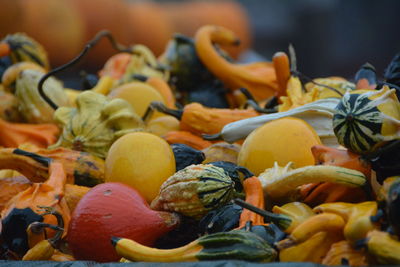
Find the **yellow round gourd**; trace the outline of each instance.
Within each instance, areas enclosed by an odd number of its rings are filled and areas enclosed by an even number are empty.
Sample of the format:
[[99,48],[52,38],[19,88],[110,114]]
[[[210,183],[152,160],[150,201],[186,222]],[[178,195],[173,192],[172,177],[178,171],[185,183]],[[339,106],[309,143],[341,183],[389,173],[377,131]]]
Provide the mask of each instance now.
[[[145,83],[141,82],[129,82],[118,87],[112,90],[108,96],[111,98],[122,98],[130,103],[137,114],[142,117],[145,113],[149,105],[153,101],[157,101],[161,102],[165,105],[165,101],[161,94],[157,90],[151,86]],[[155,111],[151,118],[153,119],[157,117],[164,116],[164,114],[159,112]]]
[[153,134],[144,132],[134,132],[123,136],[113,143],[107,155],[105,162],[105,178],[106,182],[120,182],[131,186],[140,192],[141,195],[150,203],[156,197],[163,182],[169,177],[174,174],[176,170],[174,154],[168,143],[163,139]]
[[160,117],[150,120],[152,121],[149,121],[146,127],[147,131],[161,137],[171,131],[179,131],[180,127],[180,121],[174,117],[172,116],[167,115],[165,116]]
[[254,131],[245,139],[238,156],[238,164],[247,168],[257,176],[266,169],[273,167],[275,160],[280,166],[284,166],[289,162],[293,162],[296,168],[310,165],[314,165],[314,159],[311,150],[312,146],[321,144],[320,138],[312,127],[306,121],[296,118],[287,117],[268,122]]

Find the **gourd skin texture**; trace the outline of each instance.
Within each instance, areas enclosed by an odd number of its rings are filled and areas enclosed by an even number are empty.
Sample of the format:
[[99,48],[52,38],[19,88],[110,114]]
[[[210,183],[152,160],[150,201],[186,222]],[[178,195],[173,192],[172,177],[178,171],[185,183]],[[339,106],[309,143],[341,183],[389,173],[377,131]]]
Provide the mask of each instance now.
[[177,226],[179,222],[179,217],[175,214],[164,212],[159,212],[151,210],[145,200],[137,191],[126,185],[119,183],[103,183],[91,189],[81,200],[73,212],[68,230],[67,240],[75,258],[79,260],[92,260],[102,262],[119,261],[119,256],[115,253],[110,241],[112,236],[118,235],[133,239],[141,244],[149,246],[153,245],[155,240]]
[[258,175],[266,169],[273,167],[275,160],[279,165],[283,166],[290,162],[294,162],[296,168],[314,164],[314,159],[311,150],[312,146],[321,144],[319,137],[311,126],[304,121],[296,118],[288,117],[269,122],[254,131],[248,136],[243,144],[238,157],[238,165],[246,167],[256,175]]
[[100,158],[105,158],[108,150],[112,143],[118,138],[128,133],[140,130],[144,127],[142,120],[132,109],[127,101],[120,99],[109,100],[103,95],[90,91],[86,91],[79,94],[76,100],[77,108],[62,107],[58,108],[54,115],[56,122],[63,126],[62,134],[57,142],[50,148],[65,147],[75,150],[88,152]]
[[[113,99],[120,98],[125,100],[130,103],[132,107],[138,115],[142,117],[145,113],[149,105],[153,101],[159,101],[165,104],[165,101],[161,94],[155,89],[151,86],[145,83],[141,82],[131,82],[122,85],[116,88],[114,88],[108,96]],[[155,118],[156,115],[160,116],[162,114],[156,111],[151,118]]]
[[[40,79],[45,74],[36,70],[27,69],[21,72],[16,82],[16,86],[15,95],[18,99],[20,112],[28,123],[49,123],[54,122],[53,116],[54,112],[53,108],[49,106],[40,95],[37,87]],[[54,78],[51,77],[44,83],[43,88],[47,96],[59,106],[69,106],[69,100],[63,89],[63,85]]]
[[162,184],[167,178],[175,173],[176,168],[174,155],[168,143],[158,136],[149,133],[141,132],[136,132],[125,135],[119,139],[111,146],[106,159],[106,169],[105,173],[106,181],[113,182],[120,182],[131,186],[138,190],[145,199],[150,202],[156,197]]

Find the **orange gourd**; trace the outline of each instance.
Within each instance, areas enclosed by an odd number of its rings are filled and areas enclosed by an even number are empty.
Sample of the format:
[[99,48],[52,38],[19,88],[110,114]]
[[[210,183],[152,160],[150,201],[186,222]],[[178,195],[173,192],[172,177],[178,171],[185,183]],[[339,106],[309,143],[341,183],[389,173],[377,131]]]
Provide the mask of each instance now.
[[[95,4],[92,0],[69,0],[76,10],[86,26],[85,29],[83,40],[85,42],[91,39],[98,32],[105,29],[110,31],[118,42],[128,45],[130,41],[130,36],[131,32],[130,27],[126,26],[129,24],[129,19],[128,2],[121,0],[115,0],[111,1],[107,0],[96,0]],[[85,64],[92,67],[104,64],[105,61],[111,56],[115,54],[115,51],[108,42],[101,42],[95,47],[91,51],[86,57]]]
[[127,6],[129,17],[127,26],[130,30],[129,38],[128,42],[130,43],[143,44],[150,48],[155,55],[159,55],[163,52],[168,41],[174,32],[172,25],[165,11],[160,4],[156,3],[157,2],[146,0],[148,1],[138,1],[132,2]]
[[[264,199],[264,195],[262,186],[260,180],[250,172],[246,170],[245,175],[246,173],[243,183],[243,188],[246,196],[245,198],[245,202],[256,207],[260,209],[265,209]],[[243,209],[239,221],[239,228],[244,228],[249,221],[254,225],[266,225],[264,222],[264,217],[248,209]]]
[[[316,184],[307,184],[300,187],[300,195],[304,202],[312,206],[313,206],[323,203],[335,202],[339,201],[344,202],[360,202],[366,200],[365,192],[360,188],[352,188],[341,185],[330,183],[320,183]],[[360,171],[368,177],[371,175],[371,167],[369,163],[362,159],[360,155],[351,152],[347,150],[333,148],[322,145],[314,145],[311,149],[316,165],[330,165],[343,167]]]
[[[5,208],[1,211],[2,229],[2,236],[6,247],[21,257],[29,250],[29,241],[25,231],[32,222],[39,221],[49,224],[57,225],[59,221],[52,215],[42,215],[41,212],[50,209],[60,214],[66,226],[70,220],[70,211],[64,197],[64,189],[67,177],[62,164],[58,162],[51,162],[49,168],[49,177],[47,181],[43,183],[35,183],[25,190],[19,193],[8,202]],[[52,237],[55,233],[52,229],[46,232],[43,236],[43,240]]]
[[36,124],[14,123],[8,122],[0,118],[0,146],[9,147],[17,147],[24,143],[31,143],[39,147],[44,148],[56,142],[59,132],[59,128],[54,124]]
[[104,66],[99,72],[99,76],[102,77],[107,75],[116,80],[118,80],[122,78],[131,59],[131,54],[127,53],[117,53],[109,58],[104,65]]
[[5,206],[9,200],[20,192],[25,190],[33,183],[23,176],[15,176],[17,177],[4,178],[0,179],[0,211],[4,209]]
[[240,42],[236,35],[231,31],[226,28],[213,25],[207,25],[202,27],[196,32],[195,39],[195,45],[197,54],[204,65],[232,91],[242,88],[247,88],[257,101],[261,101],[269,98],[269,97],[277,95],[279,89],[273,64],[270,62],[258,62],[246,64],[231,63],[221,56],[216,50],[214,44],[219,44],[234,45]]
[[204,149],[208,147],[213,143],[202,138],[189,132],[185,131],[171,131],[161,137],[163,137],[169,144],[182,143],[180,144],[185,144],[195,149],[200,150]]
[[27,177],[33,182],[44,182],[48,177],[48,162],[52,160],[63,163],[67,178],[67,183],[71,184],[75,183],[81,185],[93,186],[104,181],[104,160],[98,158],[88,153],[61,148],[51,150],[41,149],[33,149],[36,153],[29,152],[19,149],[13,149],[5,148],[0,150],[0,169],[10,169],[18,171]]
[[156,110],[175,117],[180,120],[180,130],[190,132],[196,135],[207,134],[216,134],[220,132],[224,126],[232,122],[252,117],[259,116],[258,112],[252,109],[232,109],[212,108],[206,107],[201,104],[196,102],[185,105],[183,110],[173,110],[166,107],[161,103],[157,102],[152,102],[150,107]]
[[[24,32],[35,39],[44,46],[49,55],[53,65],[60,65],[72,59],[80,50],[84,46],[85,23],[77,12],[70,0],[32,0],[30,1],[21,1],[22,15],[19,21],[19,26],[18,31]],[[92,4],[92,7],[99,6]]]
[[173,213],[151,210],[145,199],[134,189],[121,183],[113,183],[100,184],[93,188],[81,199],[73,213],[71,221],[68,230],[67,240],[74,257],[79,260],[92,260],[100,262],[105,262],[116,261],[120,259],[110,242],[112,236],[123,236],[134,240],[144,245],[150,246],[154,244],[155,240],[169,231],[175,228],[179,223],[179,216]]
[[229,28],[240,38],[241,42],[240,46],[223,46],[223,49],[228,51],[234,58],[237,58],[241,52],[245,51],[251,46],[252,40],[252,34],[250,20],[245,8],[241,4],[236,1],[185,1],[175,2],[169,1],[160,3],[173,26],[174,32],[178,32],[188,36],[193,36],[198,29],[204,25],[217,25]]
[[279,89],[279,90],[277,94],[278,99],[281,96],[287,96],[286,92],[287,84],[289,80],[291,74],[290,71],[290,67],[289,58],[286,53],[282,52],[276,52],[272,58],[273,64],[275,71]]

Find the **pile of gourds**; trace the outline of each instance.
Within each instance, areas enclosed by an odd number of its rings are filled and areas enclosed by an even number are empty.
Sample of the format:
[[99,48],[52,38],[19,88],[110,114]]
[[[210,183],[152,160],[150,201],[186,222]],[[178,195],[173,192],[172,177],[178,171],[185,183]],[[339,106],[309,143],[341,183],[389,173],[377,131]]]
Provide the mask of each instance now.
[[[233,32],[220,26],[208,25],[199,28],[194,38],[178,34],[174,35],[162,55],[156,58],[150,49],[140,44],[125,47],[117,43],[108,31],[99,32],[72,61],[51,70],[46,52],[41,45],[25,34],[17,33],[6,36],[0,43],[0,260],[48,260],[57,261],[90,260],[101,262],[134,261],[167,262],[214,260],[238,260],[262,262],[312,262],[330,265],[349,265],[400,264],[400,140],[400,54],[393,58],[380,81],[370,63],[362,66],[352,81],[337,77],[311,79],[297,70],[294,48],[289,46],[289,53],[277,52],[271,62],[237,63],[219,45],[239,45],[239,40]],[[103,37],[107,37],[117,51],[96,74],[82,74],[82,90],[67,89],[56,75],[83,58]]]

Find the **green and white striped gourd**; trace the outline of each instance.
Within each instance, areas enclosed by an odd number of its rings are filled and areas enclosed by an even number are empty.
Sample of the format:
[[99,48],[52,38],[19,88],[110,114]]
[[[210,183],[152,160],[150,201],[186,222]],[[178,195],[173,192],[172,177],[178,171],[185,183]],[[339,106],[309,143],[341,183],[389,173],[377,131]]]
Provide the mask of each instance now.
[[355,153],[364,154],[374,151],[378,147],[389,141],[395,140],[400,138],[400,104],[396,96],[395,89],[390,89],[386,86],[379,90],[356,90],[345,94],[336,108],[333,118],[333,125],[334,131],[339,143]]
[[13,64],[20,62],[25,61],[33,62],[39,65],[44,67],[45,69],[49,69],[49,60],[46,52],[43,46],[30,37],[23,33],[13,33],[15,34],[10,34],[5,37],[1,42],[6,42],[9,46],[11,51],[9,56]]
[[234,188],[235,184],[233,180],[225,173],[224,169],[208,164],[198,164],[196,165],[191,165],[177,172],[166,180],[162,185],[158,196],[151,202],[151,207],[156,210],[160,210],[177,212],[189,217],[199,219],[209,211],[224,205],[232,199],[234,195]]

